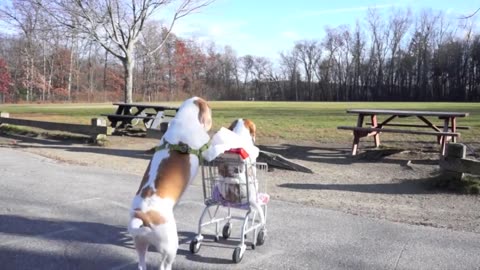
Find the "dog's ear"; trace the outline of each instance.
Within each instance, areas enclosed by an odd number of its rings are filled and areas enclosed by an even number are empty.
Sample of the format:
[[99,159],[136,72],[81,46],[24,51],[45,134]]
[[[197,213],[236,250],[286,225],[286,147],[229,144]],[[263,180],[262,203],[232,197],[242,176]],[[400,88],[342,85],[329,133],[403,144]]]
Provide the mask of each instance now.
[[236,126],[238,122],[238,120],[234,120],[231,124],[228,129],[232,131],[233,131]]
[[211,110],[208,104],[204,99],[199,98],[195,100],[195,104],[199,107],[199,113],[198,117],[199,121],[204,127],[205,131],[209,131],[212,126],[212,119]]
[[249,131],[253,141],[254,143],[256,139],[256,126],[253,121],[252,121],[248,119],[244,119],[244,124],[245,126]]

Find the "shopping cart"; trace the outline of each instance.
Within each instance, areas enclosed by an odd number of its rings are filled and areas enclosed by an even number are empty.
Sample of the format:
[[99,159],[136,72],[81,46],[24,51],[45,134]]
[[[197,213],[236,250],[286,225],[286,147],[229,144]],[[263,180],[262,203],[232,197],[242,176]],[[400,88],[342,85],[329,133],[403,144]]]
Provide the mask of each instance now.
[[[203,240],[202,229],[207,226],[215,224],[215,234],[214,239],[217,243],[220,239],[220,233],[219,231],[220,223],[224,223],[222,231],[222,235],[224,239],[228,239],[232,231],[232,215],[231,208],[246,210],[246,213],[243,218],[243,223],[240,236],[240,243],[234,250],[232,257],[233,261],[237,263],[241,261],[247,247],[246,242],[247,234],[252,233],[247,239],[252,239],[251,244],[252,249],[264,244],[267,232],[266,228],[267,208],[269,197],[266,191],[266,182],[263,176],[261,186],[257,178],[267,171],[267,163],[251,162],[247,152],[242,149],[233,149],[222,154],[211,162],[205,162],[202,166],[202,179],[205,207],[199,220],[198,227],[198,233],[190,243],[190,252],[197,253],[201,246]],[[222,207],[227,208],[226,214],[220,214],[219,209]]]

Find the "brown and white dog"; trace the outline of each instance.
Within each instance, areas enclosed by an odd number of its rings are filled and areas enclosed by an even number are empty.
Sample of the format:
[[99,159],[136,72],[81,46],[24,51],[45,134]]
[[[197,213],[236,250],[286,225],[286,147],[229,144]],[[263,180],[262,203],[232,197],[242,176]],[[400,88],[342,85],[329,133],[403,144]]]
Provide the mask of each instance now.
[[[256,171],[255,166],[249,166],[247,170],[249,182],[250,198],[247,198],[247,180],[245,177],[245,167],[241,166],[233,166],[230,163],[218,164],[218,172],[222,177],[222,185],[220,189],[221,194],[227,201],[237,203],[243,202],[245,200],[251,200],[253,203],[256,199],[258,189],[258,185],[256,179]],[[255,163],[258,156],[258,148],[254,145],[256,137],[256,126],[252,120],[239,118],[232,122],[228,129],[237,135],[238,135],[239,143],[248,154],[249,163]]]
[[252,120],[239,118],[232,122],[232,123],[229,128],[232,131],[244,139],[253,143],[254,145],[256,138],[256,126]]
[[154,245],[162,257],[160,269],[171,269],[178,247],[178,236],[173,211],[174,207],[178,202],[189,184],[196,175],[199,165],[199,157],[195,151],[204,148],[208,143],[210,138],[207,132],[212,126],[211,110],[206,101],[196,96],[183,102],[174,118],[170,123],[167,131],[162,138],[159,145],[150,162],[139,187],[133,200],[130,213],[130,221],[127,229],[133,237],[139,258],[138,269],[146,270],[146,255],[149,245]]
[[[259,149],[255,146],[256,136],[256,131],[257,131],[255,123],[252,120],[239,118],[231,123],[229,129],[241,137],[243,142],[246,146],[246,149],[249,154],[251,159],[250,162],[255,163],[257,158],[259,154]],[[256,166],[251,166],[248,171],[249,179],[255,179],[248,183],[250,195],[248,199],[251,206],[256,210],[259,215],[260,221],[264,225],[266,221],[264,211],[258,202],[258,183],[257,179]],[[239,186],[240,194],[241,190]]]

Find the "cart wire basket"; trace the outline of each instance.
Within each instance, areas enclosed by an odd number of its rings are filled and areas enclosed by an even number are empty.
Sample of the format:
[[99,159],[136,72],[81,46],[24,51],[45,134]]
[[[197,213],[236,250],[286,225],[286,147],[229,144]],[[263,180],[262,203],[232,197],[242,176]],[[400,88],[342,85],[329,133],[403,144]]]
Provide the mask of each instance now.
[[[264,175],[267,171],[268,167],[266,163],[252,162],[247,153],[242,149],[232,149],[222,154],[212,161],[202,163],[202,182],[205,207],[198,222],[198,233],[190,243],[190,252],[197,253],[200,249],[203,240],[202,229],[207,226],[215,225],[215,232],[214,239],[216,242],[220,241],[220,224],[224,224],[221,235],[225,240],[231,236],[232,228],[232,213],[231,208],[241,209],[247,212],[241,218],[243,222],[240,235],[240,241],[239,245],[235,247],[232,257],[233,262],[239,263],[242,259],[247,247],[246,242],[247,235],[250,233],[249,239],[252,239],[251,244],[252,249],[264,244],[267,233],[266,225],[267,213],[267,205],[269,200],[269,196],[266,192],[266,183]],[[226,208],[226,214],[221,214],[220,208]]]

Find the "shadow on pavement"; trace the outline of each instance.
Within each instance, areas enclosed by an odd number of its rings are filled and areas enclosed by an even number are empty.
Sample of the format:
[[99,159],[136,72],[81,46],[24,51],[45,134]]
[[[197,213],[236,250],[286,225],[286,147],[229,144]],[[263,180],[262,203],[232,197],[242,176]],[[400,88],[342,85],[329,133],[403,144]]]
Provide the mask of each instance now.
[[[52,240],[77,241],[94,244],[110,244],[125,247],[133,248],[133,243],[130,236],[127,233],[126,227],[114,226],[107,224],[93,222],[75,221],[67,221],[51,219],[35,219],[13,215],[0,215],[0,233],[7,235],[29,237],[33,237]],[[79,237],[71,234],[68,232],[75,232]]]
[[[434,147],[423,147],[420,152],[418,146],[415,150],[411,150],[400,148],[383,148],[377,149],[371,146],[364,146],[361,152],[355,156],[351,156],[351,148],[340,145],[334,145],[326,147],[322,146],[306,146],[287,144],[281,145],[276,145],[260,146],[261,150],[279,154],[288,159],[293,159],[301,161],[325,163],[339,165],[349,165],[353,163],[375,163],[402,164],[409,159],[412,163],[419,164],[429,165],[438,163],[438,159],[432,161],[431,157],[438,158],[438,150]],[[414,158],[399,157],[398,154],[411,151],[418,155]],[[425,142],[417,142],[422,145]]]
[[16,148],[28,148],[51,149],[62,149],[66,151],[77,152],[82,152],[99,154],[116,156],[150,160],[152,153],[147,150],[117,149],[98,146],[94,146],[86,144],[83,144],[79,146],[74,146],[75,144],[78,145],[78,141],[73,141],[63,140],[55,141],[39,138],[34,138],[26,136],[16,135],[8,135],[2,134],[2,137],[9,138],[7,139],[15,140],[15,144],[11,144],[10,146]]
[[[93,222],[69,221],[50,219],[36,219],[13,215],[0,215],[0,234],[4,240],[0,244],[0,255],[1,269],[109,269],[113,266],[132,264],[129,259],[111,251],[117,247],[133,249],[131,238],[127,235],[126,228]],[[94,247],[96,245],[102,245],[102,248]]]
[[399,182],[391,183],[367,184],[319,184],[297,183],[288,183],[280,184],[279,187],[285,188],[311,190],[329,190],[346,191],[363,193],[400,195],[401,194],[407,195],[422,194],[432,194],[446,191],[440,191],[435,189],[433,183],[435,181],[435,177],[430,177],[432,178],[418,179],[397,180]]

